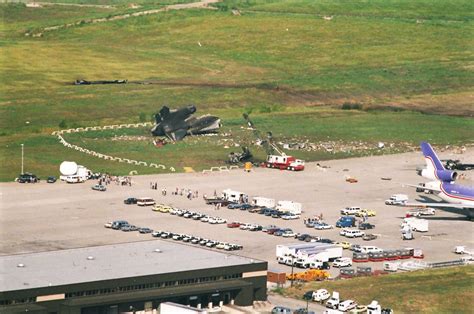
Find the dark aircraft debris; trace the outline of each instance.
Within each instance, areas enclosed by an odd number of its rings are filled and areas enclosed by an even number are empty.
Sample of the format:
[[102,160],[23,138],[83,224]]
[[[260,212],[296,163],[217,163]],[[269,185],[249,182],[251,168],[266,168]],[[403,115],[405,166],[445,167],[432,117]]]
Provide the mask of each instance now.
[[87,85],[106,84],[125,84],[129,81],[125,80],[106,80],[92,81],[80,80],[76,80],[74,83],[74,85]]
[[166,106],[162,107],[159,113],[155,114],[156,123],[151,130],[152,136],[165,136],[174,141],[178,141],[183,139],[187,135],[214,133],[219,129],[221,125],[219,117],[209,115],[205,115],[198,117],[191,116],[196,112],[196,107],[192,105],[179,109],[171,110]]

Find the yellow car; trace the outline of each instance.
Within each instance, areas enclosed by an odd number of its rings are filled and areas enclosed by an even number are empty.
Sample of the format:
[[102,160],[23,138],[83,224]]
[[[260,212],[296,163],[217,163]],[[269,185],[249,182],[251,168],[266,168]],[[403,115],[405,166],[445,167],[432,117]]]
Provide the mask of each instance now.
[[154,206],[152,210],[155,211],[157,211],[165,213],[169,212],[172,208],[170,206],[162,204],[158,204]]
[[376,211],[367,209],[362,209],[356,213],[356,216],[361,217],[365,216],[370,217],[376,216]]
[[160,212],[165,213],[169,213],[173,208],[169,206],[165,205],[163,206],[159,209]]
[[335,245],[340,246],[344,249],[349,249],[351,247],[351,243],[347,242],[348,241],[344,241],[342,242],[338,242],[334,243]]

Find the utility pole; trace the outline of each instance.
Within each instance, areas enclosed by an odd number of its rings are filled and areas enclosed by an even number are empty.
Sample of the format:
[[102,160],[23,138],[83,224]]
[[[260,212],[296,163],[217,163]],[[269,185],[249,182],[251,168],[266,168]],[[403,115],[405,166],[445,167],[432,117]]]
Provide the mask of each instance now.
[[292,260],[291,267],[291,282],[290,286],[293,287],[294,277],[294,255],[291,255],[291,262]]
[[24,172],[24,144],[21,144],[21,174],[25,173]]

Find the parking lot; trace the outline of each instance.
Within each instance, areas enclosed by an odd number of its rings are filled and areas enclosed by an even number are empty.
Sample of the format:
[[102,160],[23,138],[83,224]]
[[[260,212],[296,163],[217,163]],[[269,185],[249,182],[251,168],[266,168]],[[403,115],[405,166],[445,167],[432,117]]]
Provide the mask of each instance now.
[[[77,184],[58,182],[51,184],[42,181],[37,184],[1,183],[0,253],[4,255],[145,240],[156,241],[174,241],[170,240],[158,240],[150,235],[136,232],[123,232],[105,228],[104,223],[116,220],[126,220],[132,224],[157,230],[189,234],[214,240],[234,243],[244,246],[242,250],[233,253],[269,261],[269,269],[288,271],[290,267],[277,264],[275,256],[276,244],[297,243],[295,239],[269,235],[259,231],[249,231],[227,228],[226,224],[211,224],[151,210],[150,206],[124,205],[123,200],[129,197],[151,197],[160,203],[224,218],[229,222],[235,221],[291,228],[294,232],[311,234],[334,240],[377,246],[384,249],[393,249],[406,247],[421,248],[427,261],[445,261],[460,258],[450,251],[456,245],[474,246],[473,225],[460,214],[437,210],[436,215],[426,217],[429,221],[429,231],[423,234],[417,232],[413,241],[402,241],[400,235],[400,223],[405,214],[406,208],[385,205],[384,200],[396,193],[408,194],[411,201],[426,197],[437,198],[427,194],[417,194],[414,189],[403,187],[403,183],[415,183],[427,181],[416,175],[415,168],[425,164],[420,153],[408,153],[397,155],[369,157],[321,162],[326,168],[319,167],[314,163],[308,164],[304,172],[296,172],[257,168],[248,173],[241,170],[218,173],[199,173],[134,176],[132,186],[109,185],[105,192],[91,190],[96,181]],[[203,194],[211,195],[227,188],[244,192],[251,196],[260,196],[283,200],[292,200],[303,204],[303,213],[300,220],[284,220],[224,207],[218,210],[203,201]],[[366,242],[361,239],[348,239],[339,235],[339,229],[323,230],[308,229],[302,219],[322,214],[325,221],[334,225],[342,207],[357,206],[377,211],[377,216],[369,218],[369,222],[377,226],[369,232],[379,235],[376,240]],[[178,187],[199,191],[199,197],[190,200],[184,196],[170,194]],[[474,161],[474,148],[461,155],[439,153],[440,157]],[[344,180],[348,175],[358,179],[358,183],[349,183]],[[467,174],[466,184],[473,184],[473,172]],[[150,182],[157,182],[158,190],[150,190]],[[381,268],[383,263],[366,263],[376,268]],[[168,190],[166,197],[162,195],[162,187]],[[350,251],[344,250],[344,256],[352,256]]]

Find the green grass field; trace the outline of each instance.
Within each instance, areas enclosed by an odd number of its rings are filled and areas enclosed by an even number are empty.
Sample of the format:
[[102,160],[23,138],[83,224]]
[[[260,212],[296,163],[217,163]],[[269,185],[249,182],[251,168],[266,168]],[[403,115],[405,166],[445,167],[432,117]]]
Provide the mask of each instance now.
[[315,282],[281,291],[284,295],[300,299],[306,291],[324,288],[331,292],[338,291],[342,299],[352,299],[361,304],[368,304],[373,300],[377,300],[384,307],[392,308],[395,313],[472,313],[472,307],[474,271],[474,265],[458,267],[394,274],[376,277],[365,277],[329,282]]
[[[33,38],[23,34],[46,27],[140,10],[128,8],[126,1],[69,1],[70,3],[113,4],[114,8],[45,6],[41,8],[28,8],[21,4],[0,4],[0,9],[4,22],[0,24],[0,154],[2,165],[0,180],[12,180],[19,172],[19,144],[27,143],[29,170],[42,175],[56,171],[59,161],[66,159],[78,160],[90,167],[125,174],[133,168],[111,164],[64,149],[49,133],[60,128],[136,122],[148,119],[165,104],[174,107],[192,103],[197,105],[199,113],[218,114],[229,128],[239,130],[242,112],[251,111],[258,125],[282,138],[298,135],[316,141],[326,139],[349,141],[357,139],[373,143],[380,141],[408,142],[414,144],[425,138],[437,144],[472,143],[474,129],[472,100],[473,82],[472,68],[473,52],[471,39],[473,31],[471,3],[463,0],[432,1],[428,7],[426,0],[406,1],[226,1],[216,5],[218,10],[184,10],[95,24],[88,24],[44,33],[43,37]],[[205,153],[184,142],[165,149],[164,161],[187,158],[179,166],[186,164],[201,169],[217,162],[224,163],[228,150],[218,149]],[[144,143],[132,149],[129,143],[111,142],[105,138],[92,142],[85,138],[73,138],[125,157],[134,150],[133,156],[143,160],[163,158]],[[72,86],[75,79],[99,80],[106,79],[128,79],[130,83],[125,85]],[[147,9],[184,1],[147,1],[137,2]],[[316,152],[302,154],[306,160],[328,159],[335,156]],[[359,104],[363,110],[339,110],[343,103]],[[234,7],[242,9],[241,16],[234,16],[229,10]],[[144,80],[158,83],[147,85],[131,83]],[[327,21],[320,16],[334,14],[334,19]],[[427,20],[417,24],[416,19]],[[396,112],[398,107],[407,111]]]

